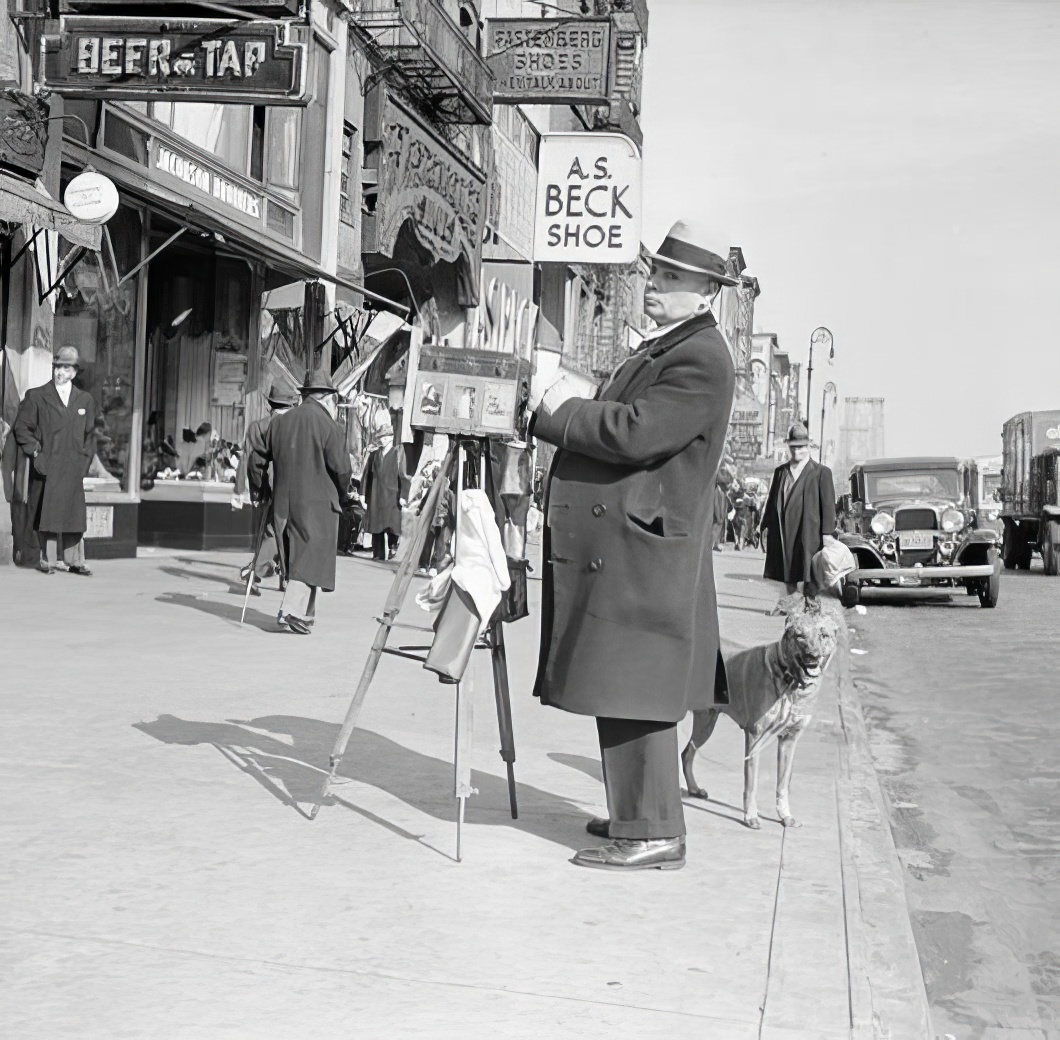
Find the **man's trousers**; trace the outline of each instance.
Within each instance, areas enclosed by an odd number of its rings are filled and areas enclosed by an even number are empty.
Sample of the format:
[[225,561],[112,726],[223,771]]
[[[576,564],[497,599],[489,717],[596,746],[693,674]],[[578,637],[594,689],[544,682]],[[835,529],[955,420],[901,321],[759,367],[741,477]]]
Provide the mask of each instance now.
[[597,722],[611,837],[643,840],[683,836],[686,832],[679,782],[677,724],[651,721],[597,718]]

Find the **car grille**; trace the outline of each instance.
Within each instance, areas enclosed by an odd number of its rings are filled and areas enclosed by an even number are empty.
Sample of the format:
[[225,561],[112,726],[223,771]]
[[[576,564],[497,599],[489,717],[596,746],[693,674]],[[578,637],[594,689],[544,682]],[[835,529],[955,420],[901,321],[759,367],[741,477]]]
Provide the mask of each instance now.
[[937,518],[934,510],[929,508],[909,508],[898,510],[895,515],[895,527],[896,531],[929,530],[937,529]]

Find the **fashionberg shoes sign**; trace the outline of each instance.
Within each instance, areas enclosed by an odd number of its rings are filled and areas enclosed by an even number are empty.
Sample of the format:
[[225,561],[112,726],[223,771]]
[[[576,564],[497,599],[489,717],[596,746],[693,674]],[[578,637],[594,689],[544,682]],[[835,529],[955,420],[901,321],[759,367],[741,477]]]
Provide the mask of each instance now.
[[606,104],[609,96],[610,19],[606,18],[562,19],[489,19],[487,61],[495,76],[494,99],[495,103]]
[[60,20],[60,33],[42,38],[44,79],[46,87],[65,97],[116,100],[170,99],[195,102],[288,105],[306,105],[306,27],[288,22],[241,21],[69,16]]
[[635,142],[620,134],[590,132],[544,134],[540,141],[535,215],[534,262],[625,264],[635,261],[640,253],[641,231],[641,157]]

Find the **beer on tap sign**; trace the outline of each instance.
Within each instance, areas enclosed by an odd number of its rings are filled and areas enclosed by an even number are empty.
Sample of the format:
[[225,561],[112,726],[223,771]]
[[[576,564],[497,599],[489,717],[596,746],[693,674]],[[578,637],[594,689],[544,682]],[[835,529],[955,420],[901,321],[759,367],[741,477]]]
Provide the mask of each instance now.
[[634,142],[622,134],[588,132],[543,134],[540,143],[536,201],[534,262],[625,264],[636,260],[640,253],[641,229],[641,156]]

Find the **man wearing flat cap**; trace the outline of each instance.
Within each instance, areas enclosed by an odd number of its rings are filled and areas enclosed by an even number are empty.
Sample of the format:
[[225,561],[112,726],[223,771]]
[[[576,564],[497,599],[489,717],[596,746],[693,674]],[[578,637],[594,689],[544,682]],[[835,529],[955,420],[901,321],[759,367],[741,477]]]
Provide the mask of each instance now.
[[352,473],[343,430],[337,421],[339,393],[327,367],[308,375],[301,389],[302,404],[277,417],[270,423],[264,449],[255,452],[250,462],[248,474],[252,487],[263,484],[269,462],[273,467],[273,517],[286,583],[277,622],[293,634],[308,635],[313,629],[317,590],[334,590],[339,519]]
[[87,527],[87,511],[83,483],[93,459],[95,448],[96,406],[91,395],[72,384],[80,366],[78,350],[72,346],[62,346],[53,358],[53,378],[48,384],[27,391],[14,424],[13,434],[22,452],[31,459],[28,506],[43,552],[38,566],[44,574],[53,574],[58,568],[77,575],[88,576],[92,573],[85,562],[83,537]]
[[816,593],[811,567],[813,556],[826,544],[833,542],[836,523],[834,486],[831,470],[811,460],[808,430],[801,421],[790,426],[786,440],[790,459],[775,469],[761,523],[762,541],[766,547],[764,578],[784,583],[787,594],[794,593],[801,582],[807,595]]
[[533,435],[557,447],[546,490],[541,650],[535,693],[545,704],[596,718],[609,816],[588,821],[587,831],[609,842],[576,853],[576,865],[608,870],[676,869],[685,863],[685,828],[678,776],[677,724],[688,711],[726,702],[713,573],[712,530],[715,482],[725,443],[733,399],[734,366],[711,309],[721,286],[736,284],[712,235],[686,221],[677,223],[651,259],[651,274],[644,292],[644,309],[658,326],[633,355],[620,364],[591,400],[572,397],[562,379],[534,402]]
[[[271,475],[268,467],[264,470],[261,483],[255,485],[249,481],[249,465],[251,457],[265,455],[268,431],[273,420],[299,403],[298,392],[280,383],[275,383],[269,387],[266,397],[270,412],[248,424],[244,440],[244,449],[237,472],[233,506],[240,509],[248,497],[252,504],[268,510],[270,515],[265,524],[262,543],[255,566],[255,584],[279,570],[280,563],[272,518],[272,492]],[[241,578],[244,582],[249,578],[249,563],[241,571]],[[261,595],[256,588],[252,588],[254,594]]]

